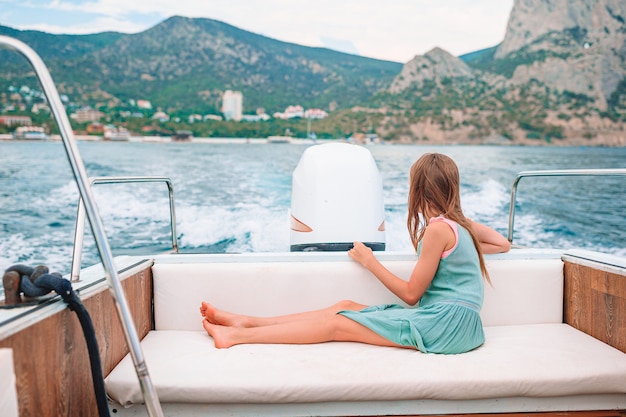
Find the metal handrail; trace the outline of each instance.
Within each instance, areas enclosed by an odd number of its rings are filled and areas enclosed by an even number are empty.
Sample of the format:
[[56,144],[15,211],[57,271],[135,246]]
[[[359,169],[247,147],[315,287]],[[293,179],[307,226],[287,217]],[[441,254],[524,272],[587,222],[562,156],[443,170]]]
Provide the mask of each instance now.
[[78,149],[72,128],[56,87],[48,69],[38,54],[26,44],[16,39],[5,36],[0,36],[0,45],[16,51],[24,57],[31,65],[40,83],[60,132],[63,144],[85,208],[104,269],[107,281],[122,327],[142,390],[149,416],[163,417],[163,413],[155,388],[151,380],[144,358],[139,339],[121,283],[106,234],[89,184],[85,167]]
[[514,221],[515,209],[515,204],[517,187],[520,180],[525,177],[541,177],[564,176],[626,176],[626,169],[618,168],[614,169],[579,169],[555,170],[521,171],[523,172],[518,173],[512,185],[510,205],[508,231],[508,239],[512,244],[513,238]]
[[[165,182],[168,188],[169,195],[170,215],[170,222],[172,245],[172,251],[178,254],[178,244],[176,228],[176,219],[174,201],[173,185],[170,179],[166,177],[148,176],[131,176],[127,177],[89,177],[91,187],[95,184],[143,183],[152,182]],[[84,239],[85,219],[85,210],[82,198],[79,198],[78,210],[77,215],[73,251],[71,275],[71,282],[78,282],[80,278],[80,272]]]

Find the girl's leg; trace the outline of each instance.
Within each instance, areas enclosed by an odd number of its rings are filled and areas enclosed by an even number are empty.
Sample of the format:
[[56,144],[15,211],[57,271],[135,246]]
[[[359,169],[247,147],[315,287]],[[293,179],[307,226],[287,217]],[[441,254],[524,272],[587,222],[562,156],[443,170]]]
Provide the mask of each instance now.
[[239,344],[311,344],[332,341],[351,341],[383,346],[403,347],[384,338],[368,328],[342,315],[334,314],[321,320],[317,319],[308,319],[292,321],[287,321],[277,324],[258,327],[231,327],[215,324],[205,320],[203,324],[206,331],[214,340],[215,346],[219,348],[226,348]]
[[311,320],[318,320],[336,315],[337,311],[348,310],[358,311],[368,306],[347,300],[344,300],[324,309],[273,317],[260,317],[241,315],[220,310],[203,301],[200,310],[201,315],[210,323],[224,326],[235,327],[256,327],[267,326],[296,321]]

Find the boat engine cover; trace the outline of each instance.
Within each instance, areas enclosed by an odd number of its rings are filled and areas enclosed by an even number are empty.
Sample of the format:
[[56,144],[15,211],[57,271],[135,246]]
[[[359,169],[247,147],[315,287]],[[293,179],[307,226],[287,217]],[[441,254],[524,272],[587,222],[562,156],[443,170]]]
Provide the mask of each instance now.
[[362,146],[345,143],[329,143],[312,146],[306,149],[293,173],[290,217],[291,223],[290,237],[291,251],[346,251],[352,247],[354,241],[362,242],[374,250],[385,250],[384,211],[382,180],[376,164],[369,150]]

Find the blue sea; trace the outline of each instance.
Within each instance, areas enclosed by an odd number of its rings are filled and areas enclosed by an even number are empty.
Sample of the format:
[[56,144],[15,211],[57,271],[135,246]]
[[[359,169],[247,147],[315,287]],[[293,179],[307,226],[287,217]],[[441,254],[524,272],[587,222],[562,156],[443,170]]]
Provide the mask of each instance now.
[[[167,176],[173,181],[176,206],[178,236],[181,252],[264,252],[289,251],[289,214],[292,173],[307,145],[113,142],[78,142],[88,176]],[[466,215],[507,235],[510,192],[516,173],[526,170],[584,168],[626,168],[626,148],[378,145],[368,147],[382,175],[386,222],[386,251],[411,252],[412,247],[406,230],[408,171],[413,161],[426,152],[440,152],[451,156],[459,165],[462,183],[462,204]],[[15,263],[34,265],[45,264],[65,275],[70,272],[78,195],[62,142],[0,142],[0,266],[2,270]],[[519,184],[516,208],[514,244],[525,246],[593,249],[626,256],[626,177],[573,177],[567,178],[525,178]],[[167,188],[163,183],[94,185],[97,203],[114,254],[144,254],[167,250],[171,245]],[[87,225],[83,267],[100,261]]]

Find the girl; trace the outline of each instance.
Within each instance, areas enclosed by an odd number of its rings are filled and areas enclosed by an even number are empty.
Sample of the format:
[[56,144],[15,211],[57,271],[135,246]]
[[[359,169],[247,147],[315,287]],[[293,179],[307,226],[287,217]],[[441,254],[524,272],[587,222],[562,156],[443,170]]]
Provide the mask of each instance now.
[[418,252],[419,258],[408,282],[387,270],[375,257],[371,249],[357,241],[348,252],[349,256],[371,272],[378,280],[403,301],[412,306],[420,302],[417,308],[406,308],[399,305],[366,306],[352,301],[342,301],[325,309],[277,317],[265,318],[239,315],[219,310],[203,301],[200,308],[204,328],[213,339],[216,347],[223,348],[246,343],[273,343],[306,344],[334,341],[352,341],[375,345],[411,348],[426,352],[455,354],[472,350],[484,343],[484,334],[479,313],[483,298],[483,277],[489,280],[482,253],[508,252],[510,244],[504,237],[491,228],[472,221],[463,215],[460,204],[460,184],[458,168],[452,159],[442,154],[425,154],[413,164],[411,169],[407,224],[413,245]]

